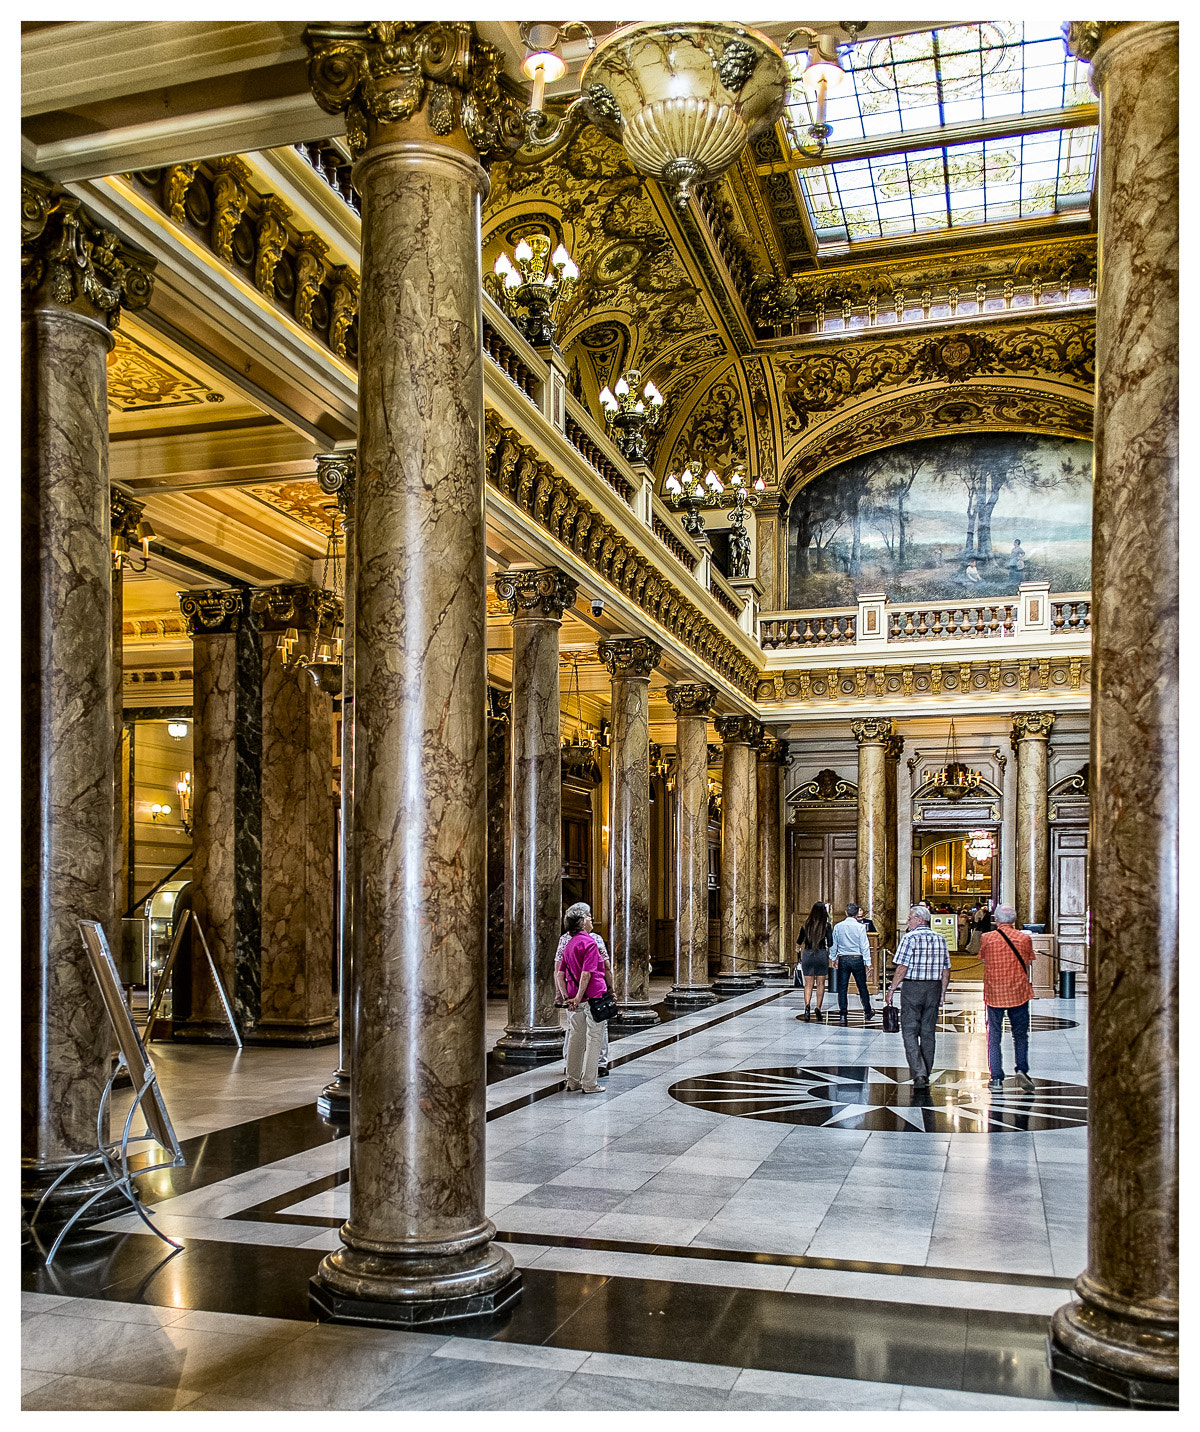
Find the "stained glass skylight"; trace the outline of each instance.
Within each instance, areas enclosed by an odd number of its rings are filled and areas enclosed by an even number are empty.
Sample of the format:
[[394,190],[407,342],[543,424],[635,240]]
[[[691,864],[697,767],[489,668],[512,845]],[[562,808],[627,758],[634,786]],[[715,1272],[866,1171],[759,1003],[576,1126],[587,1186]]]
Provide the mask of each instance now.
[[[851,83],[843,94],[828,98],[827,114],[835,145],[955,126],[945,146],[842,161],[800,171],[798,178],[819,242],[853,242],[989,222],[1044,216],[1086,208],[1092,189],[1096,148],[1095,127],[1059,128],[1005,138],[967,138],[962,126],[1038,112],[1067,110],[1094,102],[1083,65],[1067,54],[1058,22],[999,21],[970,24],[863,42],[842,52]],[[815,115],[808,94],[797,78],[787,115],[798,147]],[[793,63],[797,76],[805,64],[802,55]]]

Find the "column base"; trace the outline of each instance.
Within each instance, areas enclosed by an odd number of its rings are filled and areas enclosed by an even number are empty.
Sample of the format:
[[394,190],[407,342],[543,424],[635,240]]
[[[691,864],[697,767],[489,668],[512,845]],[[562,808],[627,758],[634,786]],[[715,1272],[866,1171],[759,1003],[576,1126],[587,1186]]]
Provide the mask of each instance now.
[[760,962],[755,967],[755,973],[766,984],[780,984],[787,985],[791,983],[791,976],[787,966],[778,962]]
[[1064,1305],[1053,1314],[1047,1345],[1050,1371],[1070,1381],[1085,1385],[1132,1406],[1166,1408],[1178,1406],[1178,1318],[1169,1320],[1158,1316],[1138,1317],[1136,1309],[1123,1310],[1105,1305],[1109,1298],[1098,1288],[1095,1301],[1089,1295],[1093,1283],[1085,1272],[1075,1284],[1081,1300]]
[[650,1027],[660,1023],[660,1017],[654,1007],[647,1002],[619,1003],[617,1013],[610,1022],[611,1027],[631,1028]]
[[242,1032],[245,1043],[252,1046],[313,1047],[337,1042],[338,1028],[336,1017],[332,1018],[307,1025],[266,1022],[259,1022],[250,1033]]
[[664,998],[664,1003],[671,1008],[699,1008],[708,1006],[716,1002],[717,997],[709,985],[701,986],[674,986]]
[[532,1063],[563,1058],[565,1031],[559,1026],[525,1028],[508,1026],[504,1035],[497,1042],[492,1051],[495,1056],[507,1062],[522,1063]]
[[452,1243],[445,1254],[438,1254],[437,1245],[425,1245],[422,1251],[410,1254],[371,1252],[348,1245],[326,1256],[309,1283],[309,1304],[324,1320],[405,1328],[496,1315],[520,1299],[522,1280],[507,1249],[490,1241],[491,1223],[487,1238],[473,1241],[467,1248]]
[[348,1124],[350,1115],[350,1091],[351,1085],[349,1073],[339,1069],[328,1084],[323,1088],[316,1101],[317,1110],[321,1117],[330,1122],[340,1124]]
[[713,982],[712,988],[715,993],[725,995],[733,995],[745,993],[761,987],[763,981],[758,975],[745,971],[721,971]]

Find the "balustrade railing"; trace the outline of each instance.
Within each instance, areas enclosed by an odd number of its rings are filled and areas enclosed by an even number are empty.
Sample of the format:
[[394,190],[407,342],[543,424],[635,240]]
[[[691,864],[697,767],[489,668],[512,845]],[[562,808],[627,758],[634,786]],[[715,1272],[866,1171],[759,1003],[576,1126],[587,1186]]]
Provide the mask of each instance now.
[[568,415],[566,419],[566,436],[568,440],[607,484],[627,503],[631,503],[633,488],[575,419]]
[[1072,593],[1068,598],[1052,600],[1050,605],[1051,619],[1051,628],[1053,632],[1090,630],[1091,600],[1087,597],[1077,597]]
[[710,576],[709,587],[710,593],[716,602],[732,617],[736,620],[740,617],[742,610],[742,605],[736,598],[727,593],[714,574]]
[[536,402],[538,381],[535,375],[485,314],[483,324],[483,349],[486,354],[532,402]]
[[773,614],[759,618],[760,642],[765,651],[812,646],[829,646],[851,644],[856,641],[857,609],[813,613]]
[[661,543],[688,569],[694,571],[697,564],[697,558],[692,555],[684,543],[659,515],[656,511],[652,516],[652,530]]
[[889,608],[887,614],[888,641],[902,641],[1007,636],[1012,634],[1018,608],[1014,602],[965,607],[911,607]]

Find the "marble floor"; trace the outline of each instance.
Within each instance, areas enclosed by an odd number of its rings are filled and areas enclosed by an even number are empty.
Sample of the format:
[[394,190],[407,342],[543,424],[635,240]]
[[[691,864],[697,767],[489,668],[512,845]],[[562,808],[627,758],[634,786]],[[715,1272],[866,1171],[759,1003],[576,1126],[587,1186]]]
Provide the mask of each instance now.
[[[501,1317],[416,1333],[317,1324],[307,1306],[307,1280],[348,1212],[348,1141],[316,1116],[312,1099],[332,1070],[331,1051],[151,1047],[189,1164],[141,1180],[157,1226],[183,1247],[161,1245],[132,1213],[99,1224],[89,1244],[64,1248],[51,1268],[25,1250],[23,1404],[27,1408],[907,1409],[1078,1408],[1081,1391],[1052,1381],[1044,1360],[1046,1321],[1085,1264],[1086,1138],[1079,1102],[1086,1082],[1085,1001],[1037,1000],[1030,1058],[1036,1093],[989,1093],[977,991],[953,991],[930,1096],[911,1089],[899,1037],[871,1026],[800,1022],[797,993],[769,986],[615,1040],[603,1095],[568,1094],[560,1065],[492,1070],[488,1088],[487,1211],[524,1274],[522,1302]],[[489,1044],[503,1031],[503,1006],[489,1009]]]

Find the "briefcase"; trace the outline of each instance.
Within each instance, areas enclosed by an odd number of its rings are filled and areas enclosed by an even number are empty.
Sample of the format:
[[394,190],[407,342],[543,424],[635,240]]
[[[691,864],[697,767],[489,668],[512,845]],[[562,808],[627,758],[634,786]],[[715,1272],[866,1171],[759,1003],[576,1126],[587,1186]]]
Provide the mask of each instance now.
[[885,1003],[882,1012],[882,1028],[884,1033],[899,1033],[900,1025],[899,1012],[896,1007]]

